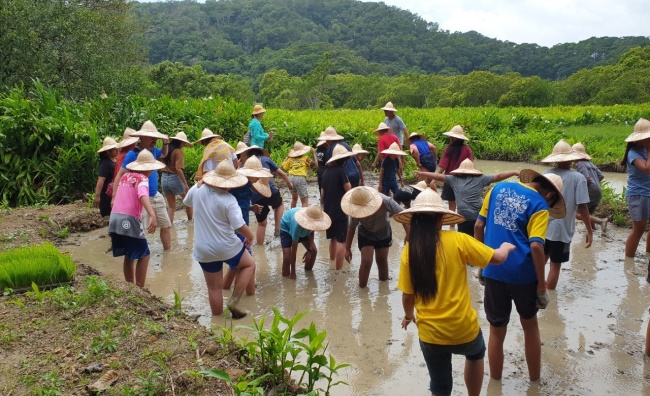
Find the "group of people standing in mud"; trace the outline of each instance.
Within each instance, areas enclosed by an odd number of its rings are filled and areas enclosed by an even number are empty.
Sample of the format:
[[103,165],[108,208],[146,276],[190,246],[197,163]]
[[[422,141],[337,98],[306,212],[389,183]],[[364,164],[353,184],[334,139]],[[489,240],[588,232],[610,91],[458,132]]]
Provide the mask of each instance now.
[[[586,225],[585,247],[590,247],[596,224],[605,232],[609,220],[593,216],[603,194],[600,185],[603,176],[580,143],[557,142],[551,154],[541,161],[555,166],[542,173],[527,169],[485,175],[475,167],[468,137],[459,124],[443,134],[450,139],[439,159],[437,147],[421,133],[410,133],[391,101],[381,108],[386,116],[377,129],[377,153],[371,168],[380,168],[378,186],[366,186],[362,161],[369,152],[356,144],[351,148],[332,126],[322,131],[314,148],[297,141],[279,167],[270,157],[265,145],[274,135],[265,132],[261,123],[266,110],[258,104],[253,109],[248,131],[234,148],[206,127],[196,143],[205,147],[192,187],[183,175],[184,159],[182,148],[193,145],[182,131],[171,137],[160,133],[150,120],[137,131],[127,128],[120,144],[108,137],[99,151],[101,159],[94,201],[103,215],[110,215],[109,231],[114,257],[123,256],[124,279],[143,288],[150,254],[144,233],[159,228],[163,249],[169,249],[177,195],[183,197],[188,219],[194,221],[194,259],[202,266],[212,314],[223,314],[223,290],[235,286],[227,305],[233,319],[247,315],[240,305],[243,294],[255,294],[255,263],[250,246],[264,244],[269,213],[274,210],[274,237],[279,237],[282,250],[282,275],[295,280],[299,244],[304,247],[302,262],[306,271],[313,269],[318,252],[313,233],[324,231],[329,243],[329,257],[338,271],[352,259],[355,234],[361,259],[358,277],[359,288],[366,287],[375,261],[380,282],[389,279],[388,253],[393,241],[390,217],[403,225],[406,236],[400,262],[398,288],[403,294],[403,328],[414,322],[418,329],[421,349],[430,374],[430,391],[438,396],[452,394],[451,354],[466,355],[465,380],[469,395],[479,395],[482,385],[486,346],[468,290],[467,263],[479,268],[479,280],[484,286],[484,308],[490,327],[487,351],[492,379],[501,379],[504,357],[503,347],[513,303],[520,317],[530,380],[540,379],[542,344],[536,314],[549,303],[549,291],[557,287],[562,264],[568,261],[577,219]],[[650,121],[641,118],[629,138],[623,162],[628,171],[627,198],[634,226],[626,242],[625,255],[633,257],[650,216]],[[410,154],[417,164],[417,185],[404,185],[404,158]],[[313,168],[316,172],[320,202],[309,204],[308,177]],[[291,208],[285,212],[282,194],[272,179],[278,175],[291,192]],[[253,212],[257,221],[255,235],[249,226],[249,212]],[[645,353],[650,355],[650,323]],[[162,173],[161,193],[158,187],[158,171]],[[546,276],[544,267],[550,259],[550,270]],[[438,183],[443,183],[441,196],[437,192]],[[505,180],[518,175],[519,182]],[[650,256],[650,237],[645,248]],[[230,268],[224,276],[224,261]],[[486,195],[483,190],[494,183]],[[162,149],[155,146],[162,139]]]

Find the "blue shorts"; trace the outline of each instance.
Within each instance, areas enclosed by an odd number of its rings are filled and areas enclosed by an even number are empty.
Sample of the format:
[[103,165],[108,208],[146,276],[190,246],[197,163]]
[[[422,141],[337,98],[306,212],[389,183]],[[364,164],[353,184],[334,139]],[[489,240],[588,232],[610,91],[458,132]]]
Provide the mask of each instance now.
[[161,172],[162,174],[161,180],[163,194],[168,195],[181,195],[185,193],[185,189],[183,184],[178,174],[165,172]]
[[[284,231],[281,231],[280,234],[281,247],[284,248],[291,248],[292,246],[293,240],[290,234]],[[298,243],[308,242],[309,240],[309,235],[307,235],[307,236],[299,238]]]
[[147,241],[146,239],[136,238],[113,233],[109,233],[112,242],[113,256],[114,257],[126,256],[127,259],[132,260],[137,260],[150,254]]
[[240,260],[243,255],[245,250],[245,246],[242,246],[241,251],[235,256],[227,260],[220,261],[206,262],[208,263],[202,262],[198,262],[204,272],[214,273],[222,271],[224,262],[230,266],[230,270],[235,270],[239,264]]
[[391,192],[393,196],[399,192],[399,187],[397,181],[392,181],[394,182],[382,183],[382,189],[381,193],[387,196],[390,196]]
[[446,345],[430,344],[420,340],[420,347],[424,357],[430,376],[430,391],[438,395],[451,395],[453,386],[452,367],[452,354],[464,355],[467,360],[480,360],[484,358],[486,349],[483,337],[480,329],[477,337],[468,343],[456,345]]

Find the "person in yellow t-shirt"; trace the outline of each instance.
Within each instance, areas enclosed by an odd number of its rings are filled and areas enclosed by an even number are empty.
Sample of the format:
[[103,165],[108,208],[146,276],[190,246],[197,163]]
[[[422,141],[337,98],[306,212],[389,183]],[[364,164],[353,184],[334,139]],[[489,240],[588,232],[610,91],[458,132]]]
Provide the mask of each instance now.
[[415,200],[411,208],[396,214],[393,219],[401,223],[410,224],[410,240],[404,247],[401,258],[398,287],[403,293],[402,300],[405,315],[402,321],[402,328],[406,329],[411,322],[416,323],[421,349],[430,374],[430,390],[432,395],[451,395],[453,384],[451,354],[465,355],[465,380],[469,396],[480,394],[484,373],[484,358],[486,347],[478,321],[476,310],[472,308],[467,280],[467,262],[480,267],[504,262],[515,246],[505,241],[498,249],[492,249],[468,235],[454,231],[441,230],[442,225],[458,224],[464,221],[464,216],[445,208],[439,194],[427,187]]
[[[308,201],[307,178],[310,167],[316,167],[317,161],[314,149],[296,140],[293,148],[288,154],[281,164],[281,168],[288,172],[290,181],[293,185],[292,194],[291,208],[296,207],[299,196],[303,209],[309,206]],[[308,154],[311,150],[313,161]]]

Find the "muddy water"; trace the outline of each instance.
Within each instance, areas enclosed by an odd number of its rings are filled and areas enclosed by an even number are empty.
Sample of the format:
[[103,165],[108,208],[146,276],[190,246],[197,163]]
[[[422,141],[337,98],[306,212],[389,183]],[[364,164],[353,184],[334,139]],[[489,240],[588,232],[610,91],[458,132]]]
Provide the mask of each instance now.
[[[643,347],[650,303],[650,287],[645,283],[646,259],[623,260],[623,246],[628,230],[611,227],[606,238],[596,231],[592,248],[584,249],[584,231],[579,224],[572,248],[571,261],[564,265],[557,291],[551,293],[551,303],[546,310],[540,311],[539,320],[543,343],[542,380],[532,384],[528,381],[523,346],[523,335],[515,313],[506,340],[503,381],[490,381],[487,360],[483,391],[489,395],[514,394],[545,395],[650,394],[650,360],[643,357]],[[312,320],[318,328],[327,330],[331,353],[340,361],[353,365],[338,377],[351,385],[332,388],[332,395],[428,395],[428,374],[420,351],[415,326],[405,331],[400,328],[402,313],[401,294],[396,288],[403,233],[402,226],[393,222],[394,243],[389,255],[390,277],[389,282],[379,282],[374,268],[368,287],[360,291],[357,285],[359,251],[353,248],[353,260],[340,271],[334,270],[326,255],[328,245],[323,234],[317,234],[318,259],[313,272],[298,271],[298,279],[292,282],[280,275],[281,251],[278,239],[267,234],[267,244],[252,248],[257,265],[257,295],[243,298],[244,305],[252,313],[240,323],[251,324],[253,317],[259,318],[275,306],[286,316],[310,310],[300,324],[307,326]],[[165,254],[157,238],[149,238],[152,255],[147,282],[150,291],[173,302],[173,292],[178,291],[184,298],[183,304],[186,312],[199,314],[203,325],[224,325],[224,318],[210,316],[204,280],[199,265],[191,259],[193,231],[181,212],[177,212],[173,232],[173,249]],[[75,243],[65,247],[75,259],[122,280],[121,260],[102,253],[109,245],[105,228],[69,239]],[[482,289],[471,271],[468,276],[473,301],[486,339],[490,329],[482,309]],[[463,358],[454,357],[454,395],[466,394],[463,380]],[[492,170],[482,161],[479,167],[489,172],[512,169],[512,165]],[[310,197],[310,202],[317,202],[315,191]],[[289,193],[284,191],[285,204],[289,199]]]

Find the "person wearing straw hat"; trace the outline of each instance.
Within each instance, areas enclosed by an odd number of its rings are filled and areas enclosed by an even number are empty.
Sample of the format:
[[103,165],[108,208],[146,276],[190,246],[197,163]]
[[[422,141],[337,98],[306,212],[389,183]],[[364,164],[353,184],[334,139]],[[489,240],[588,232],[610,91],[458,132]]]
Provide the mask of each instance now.
[[[332,126],[328,126],[319,139],[325,141],[328,148],[327,152],[324,158],[325,163],[327,164],[329,160],[333,155],[333,151],[337,145],[341,145],[351,152],[352,150],[350,146],[344,141],[344,137],[338,134]],[[352,187],[355,187],[359,185],[364,185],[364,179],[363,170],[357,158],[353,155],[350,161],[345,162],[345,172]]]
[[[393,144],[387,149],[380,152],[388,156],[382,160],[380,173],[379,176],[379,183],[378,190],[385,195],[396,194],[400,187],[404,187],[404,184],[402,176],[402,162],[399,158],[408,155],[401,150],[398,144],[393,143]],[[397,178],[399,178],[400,186],[398,186]]]
[[550,260],[550,268],[547,277],[547,286],[551,291],[556,288],[559,278],[562,263],[569,261],[570,255],[570,246],[575,230],[577,213],[586,226],[586,249],[591,246],[593,232],[588,208],[589,196],[586,178],[580,173],[570,168],[572,163],[583,158],[583,155],[574,151],[569,143],[561,139],[554,147],[550,155],[541,160],[542,163],[556,163],[555,167],[544,172],[544,174],[556,174],[562,178],[563,186],[562,194],[566,204],[566,216],[560,219],[550,219],[544,246],[547,260]]
[[[626,198],[632,223],[632,229],[626,241],[625,252],[625,257],[634,257],[641,239],[646,229],[647,224],[650,219],[650,162],[648,154],[650,147],[650,121],[641,117],[635,124],[633,133],[625,139],[627,143],[624,156],[620,164],[627,172],[627,181]],[[650,258],[650,232],[647,233],[645,251]],[[646,355],[650,349],[646,347]]]
[[[254,236],[251,230],[245,223],[239,206],[235,197],[228,193],[229,189],[240,187],[248,183],[247,177],[236,171],[231,161],[221,161],[215,170],[204,174],[202,181],[207,187],[192,186],[184,199],[184,204],[193,207],[195,215],[194,232],[193,259],[197,261],[202,269],[208,290],[208,297],[212,315],[220,315],[223,311],[223,263],[227,264],[231,271],[236,271],[234,290],[227,306],[233,319],[239,319],[248,315],[240,306],[240,300],[254,276],[255,268],[255,261],[247,249],[251,246]],[[238,237],[236,233],[241,234],[243,238]]]
[[324,172],[321,193],[324,210],[332,221],[331,225],[327,230],[326,237],[329,241],[329,252],[330,260],[334,260],[336,270],[342,269],[345,256],[345,245],[347,234],[348,217],[341,207],[341,201],[345,193],[352,188],[345,171],[345,166],[350,157],[354,157],[354,153],[342,145],[336,145],[333,150],[331,158],[327,162],[327,168]]
[[520,170],[520,182],[499,182],[486,195],[475,226],[475,238],[493,248],[500,246],[504,242],[512,243],[517,247],[501,265],[488,265],[483,271],[485,284],[484,297],[484,308],[490,327],[488,354],[491,379],[500,380],[502,376],[504,356],[503,347],[512,308],[513,300],[519,315],[525,339],[524,346],[530,381],[535,381],[540,378],[541,360],[541,341],[537,319],[538,309],[545,309],[550,300],[544,276],[545,270],[544,246],[549,216],[560,219],[566,215],[565,201],[562,195],[563,185],[561,177],[554,174],[542,174],[530,169]]
[[[460,166],[460,163],[466,159],[474,160],[471,148],[465,144],[469,139],[460,125],[456,125],[449,131],[442,134],[449,137],[450,144],[445,147],[439,165],[438,173],[449,175]],[[451,210],[456,210],[456,198],[453,190],[450,185],[444,184],[441,195],[443,200],[447,200]]]
[[[166,164],[165,168],[161,170],[162,178],[161,177],[162,190],[167,202],[168,213],[170,221],[173,224],[176,207],[176,196],[179,195],[183,198],[189,189],[184,173],[184,156],[182,148],[192,146],[184,132],[180,131],[174,136],[170,138],[169,150],[162,162]],[[187,218],[190,222],[193,218],[192,208],[185,207]]]
[[142,213],[144,209],[149,215],[150,220],[146,228],[149,233],[154,233],[157,226],[156,216],[150,201],[150,174],[157,170],[166,167],[163,163],[155,160],[154,155],[144,147],[138,154],[135,160],[126,164],[127,172],[123,173],[118,182],[120,188],[115,187],[116,192],[109,222],[109,236],[111,237],[113,257],[124,256],[123,263],[123,271],[126,282],[132,283],[144,288],[150,255],[142,221]]
[[249,146],[245,143],[240,141],[237,144],[234,152],[237,158],[240,165],[245,163],[249,156],[250,156],[249,151],[250,150],[255,149],[259,149],[259,147],[254,145],[250,146]]
[[384,122],[390,129],[390,133],[396,136],[399,142],[400,150],[404,145],[404,136],[408,135],[408,130],[405,124],[401,118],[395,114],[397,111],[392,102],[388,101],[385,106],[380,109],[384,111],[385,117]]
[[401,326],[406,330],[411,322],[416,324],[422,353],[428,369],[430,378],[429,389],[432,395],[451,395],[453,386],[452,365],[452,354],[465,356],[464,377],[468,395],[480,395],[484,373],[485,344],[476,311],[472,306],[467,277],[467,264],[483,267],[489,264],[498,265],[510,258],[515,247],[512,243],[504,242],[494,249],[462,233],[440,229],[444,226],[465,221],[461,215],[445,208],[439,195],[428,187],[414,201],[412,207],[395,215],[394,219],[401,223],[410,225],[410,236],[402,251],[397,288],[402,291],[402,302],[404,313]]
[[139,141],[139,137],[132,137],[131,134],[137,132],[131,128],[126,127],[124,131],[122,140],[117,144],[118,154],[114,166],[113,183],[115,183],[125,157],[127,153],[133,149]]
[[423,172],[415,171],[416,176],[437,181],[442,182],[451,187],[457,200],[457,212],[465,217],[465,222],[458,224],[458,231],[473,236],[475,223],[479,212],[483,203],[483,189],[493,183],[499,182],[508,178],[515,176],[519,176],[519,171],[514,171],[502,172],[495,175],[484,175],[480,170],[476,169],[473,162],[469,159],[465,159],[456,170],[452,171],[450,175],[446,175],[430,172]]
[[354,152],[356,157],[360,164],[361,163],[362,163],[369,154],[369,152],[362,147],[361,144],[357,143],[352,146],[352,151]]
[[105,137],[102,146],[97,152],[100,156],[100,160],[98,172],[98,179],[95,188],[93,206],[100,209],[100,214],[102,217],[109,216],[111,211],[111,204],[113,184],[114,168],[115,161],[118,154],[116,141],[111,137]]
[[387,149],[394,143],[401,147],[400,142],[397,137],[397,136],[389,132],[391,128],[383,122],[381,122],[373,133],[378,134],[377,149],[377,154],[374,160],[372,166],[371,164],[372,169],[376,169],[378,165],[381,165],[380,158],[383,160],[387,155],[380,152]]
[[[120,179],[127,170],[127,165],[135,160],[141,151],[145,149],[151,152],[155,159],[164,159],[168,153],[169,145],[169,140],[167,136],[159,132],[154,124],[148,119],[137,132],[131,133],[130,137],[138,137],[140,141],[131,151],[126,154],[122,166],[116,178]],[[167,209],[167,204],[165,198],[158,190],[158,170],[153,170],[149,176],[149,199],[155,214],[158,228],[160,228],[160,238],[164,250],[169,250],[171,247],[171,223]],[[143,213],[144,224],[147,229],[150,220],[148,212]],[[163,144],[162,149],[156,148],[157,139],[163,139]],[[120,184],[114,186],[113,197],[115,197]]]
[[[320,135],[317,142],[315,151],[317,166],[317,178],[318,188],[320,192],[322,185],[322,176],[326,168],[326,164],[325,157],[327,152],[329,148],[326,141],[321,139],[324,135],[324,130]],[[320,197],[321,205],[322,203],[322,197]]]
[[200,143],[205,146],[202,158],[199,164],[195,178],[197,180],[201,180],[204,173],[216,169],[216,167],[221,161],[226,160],[232,163],[236,169],[239,165],[238,160],[234,150],[228,143],[224,141],[220,135],[214,134],[210,129],[206,128],[202,131],[201,138],[195,143]]
[[[298,198],[300,198],[302,208],[309,206],[308,201],[307,178],[310,168],[314,167],[317,162],[315,151],[309,146],[307,146],[300,142],[296,141],[292,150],[288,154],[281,164],[281,168],[287,172],[294,188],[291,191],[292,197],[291,204],[291,208],[296,207]],[[306,153],[311,153],[311,157]]]
[[435,192],[435,183],[432,183],[428,186],[426,182],[422,180],[414,185],[406,186],[399,189],[396,194],[393,195],[393,200],[400,204],[403,204],[406,209],[410,208],[411,202],[423,191],[428,187],[431,187]]
[[307,249],[303,257],[304,268],[306,272],[312,270],[317,256],[317,249],[314,239],[314,231],[326,231],[331,226],[331,220],[328,215],[323,212],[319,205],[313,205],[306,207],[296,207],[289,210],[282,215],[280,236],[282,251],[282,276],[296,280],[296,265],[298,244],[302,244]]
[[[404,209],[389,197],[370,187],[358,186],[346,192],[341,201],[341,207],[344,213],[350,217],[347,232],[345,250],[345,259],[350,263],[352,258],[351,248],[357,227],[359,228],[358,245],[361,256],[358,279],[360,288],[366,288],[373,262],[373,255],[376,259],[380,281],[387,281],[389,277],[388,260],[389,249],[392,244],[392,230],[390,224],[390,217],[399,213]],[[404,225],[406,240],[408,240],[408,226]]]
[[[572,149],[576,152],[582,154],[584,158],[579,160],[574,163],[575,169],[585,177],[587,181],[589,197],[590,201],[587,205],[590,216],[590,221],[592,225],[592,229],[595,229],[595,224],[599,224],[601,227],[601,233],[605,234],[609,218],[599,218],[593,215],[602,198],[602,188],[600,183],[604,179],[604,175],[596,165],[591,162],[591,157],[587,154],[584,145],[579,142],[572,146]],[[576,219],[581,220],[580,214],[576,214]]]
[[255,145],[263,149],[266,141],[271,141],[273,138],[273,132],[268,133],[270,134],[265,133],[263,126],[261,125],[261,121],[265,114],[265,109],[260,105],[255,105],[252,112],[251,116],[251,120],[248,126],[249,127],[248,132],[250,136],[250,145]]
[[435,172],[436,170],[438,154],[436,146],[426,140],[422,134],[413,132],[409,135],[410,147],[410,152],[414,159],[415,159],[418,170],[422,171]]

